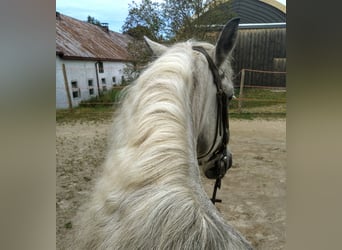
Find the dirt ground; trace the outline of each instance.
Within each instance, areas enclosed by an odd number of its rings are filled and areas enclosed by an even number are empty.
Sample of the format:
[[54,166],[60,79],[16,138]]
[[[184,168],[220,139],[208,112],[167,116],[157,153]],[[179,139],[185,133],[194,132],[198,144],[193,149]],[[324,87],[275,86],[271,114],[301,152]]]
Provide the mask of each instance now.
[[[273,250],[283,249],[285,244],[286,192],[286,119],[272,120],[234,120],[230,120],[230,149],[233,154],[233,165],[222,181],[222,186],[217,194],[217,198],[222,199],[222,203],[216,203],[224,218],[244,235],[256,249]],[[72,226],[72,219],[75,215],[78,208],[87,198],[90,190],[98,172],[98,168],[104,160],[107,146],[107,137],[111,124],[108,120],[104,122],[82,122],[58,123],[56,127],[56,199],[57,249],[64,249],[66,238]],[[203,179],[206,191],[211,198],[214,181]]]

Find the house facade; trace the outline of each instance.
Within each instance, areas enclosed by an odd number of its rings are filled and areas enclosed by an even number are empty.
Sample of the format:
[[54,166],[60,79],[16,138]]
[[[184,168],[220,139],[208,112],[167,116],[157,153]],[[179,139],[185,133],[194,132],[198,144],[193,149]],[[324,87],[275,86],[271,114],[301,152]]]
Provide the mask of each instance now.
[[102,61],[80,60],[73,60],[63,59],[56,55],[56,108],[60,109],[69,108],[70,106],[70,101],[72,107],[77,107],[82,100],[86,100],[99,95],[99,92],[104,92],[117,85],[121,85],[125,80],[124,71],[125,63],[121,62]]
[[132,38],[130,36],[110,31],[107,26],[99,26],[82,21],[57,13],[56,14],[56,108],[61,109],[77,107],[82,100],[86,100],[97,96],[102,92],[109,90],[114,86],[123,84],[125,81],[124,69],[130,61],[126,47]]

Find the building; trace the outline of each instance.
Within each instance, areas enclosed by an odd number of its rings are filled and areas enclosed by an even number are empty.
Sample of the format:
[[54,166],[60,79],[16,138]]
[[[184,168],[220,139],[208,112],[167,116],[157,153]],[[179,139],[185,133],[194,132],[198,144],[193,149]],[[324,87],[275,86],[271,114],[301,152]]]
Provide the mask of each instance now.
[[[248,85],[253,85],[277,87],[286,87],[286,74],[272,73],[268,72],[286,72],[286,7],[280,3],[274,0],[222,0],[220,5],[211,9],[212,13],[206,13],[207,17],[213,16],[215,12],[220,10],[221,12],[225,11],[227,15],[222,15],[221,22],[215,25],[211,24],[211,32],[207,35],[216,39],[224,24],[233,16],[239,17],[240,21],[237,44],[233,56],[234,59],[233,64],[234,70],[237,74],[234,81],[235,86],[239,86],[241,75],[240,73],[242,69],[249,69],[252,71],[245,71],[245,76],[244,83]],[[210,23],[209,18],[205,19]]]
[[100,26],[78,20],[68,16],[56,12],[56,108],[61,109],[79,106],[80,102],[97,96],[101,93],[107,91],[115,85],[119,85],[123,83],[125,79],[124,71],[125,65],[131,61],[127,49],[127,45],[133,39],[128,35],[122,34],[115,32],[109,30],[108,25],[104,24]]

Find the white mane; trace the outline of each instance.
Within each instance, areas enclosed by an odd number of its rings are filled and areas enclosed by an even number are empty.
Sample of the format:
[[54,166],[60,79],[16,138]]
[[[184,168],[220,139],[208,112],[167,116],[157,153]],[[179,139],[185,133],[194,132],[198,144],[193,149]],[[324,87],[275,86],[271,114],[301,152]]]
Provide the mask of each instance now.
[[[80,215],[77,241],[73,241],[72,249],[250,249],[244,238],[225,222],[207,196],[201,184],[199,167],[197,160],[197,139],[207,126],[212,105],[215,101],[215,88],[212,82],[212,77],[205,58],[192,50],[192,42],[175,45],[153,63],[125,93],[122,105],[116,114],[110,151],[104,164],[104,170],[98,181],[90,201],[84,213]],[[205,45],[208,49],[214,46]]]

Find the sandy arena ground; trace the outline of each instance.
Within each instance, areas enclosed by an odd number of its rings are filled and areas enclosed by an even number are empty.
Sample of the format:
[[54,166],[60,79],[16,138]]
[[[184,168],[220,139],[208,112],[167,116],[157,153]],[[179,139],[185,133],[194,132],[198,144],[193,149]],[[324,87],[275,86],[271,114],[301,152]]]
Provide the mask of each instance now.
[[[232,119],[230,123],[230,148],[233,155],[233,166],[222,181],[222,188],[218,190],[217,198],[223,199],[222,203],[217,203],[217,207],[229,223],[239,230],[252,244],[256,249],[269,250],[283,249],[285,244],[286,192],[286,123],[284,119],[276,120],[256,120],[250,121]],[[90,190],[96,178],[97,171],[104,159],[107,147],[107,138],[111,122],[73,122],[56,125],[56,154],[57,164],[56,168],[57,185],[56,189],[57,233],[57,249],[63,249],[72,224],[72,219],[75,215],[78,208],[87,198]],[[214,181],[203,179],[206,191],[211,198]]]

